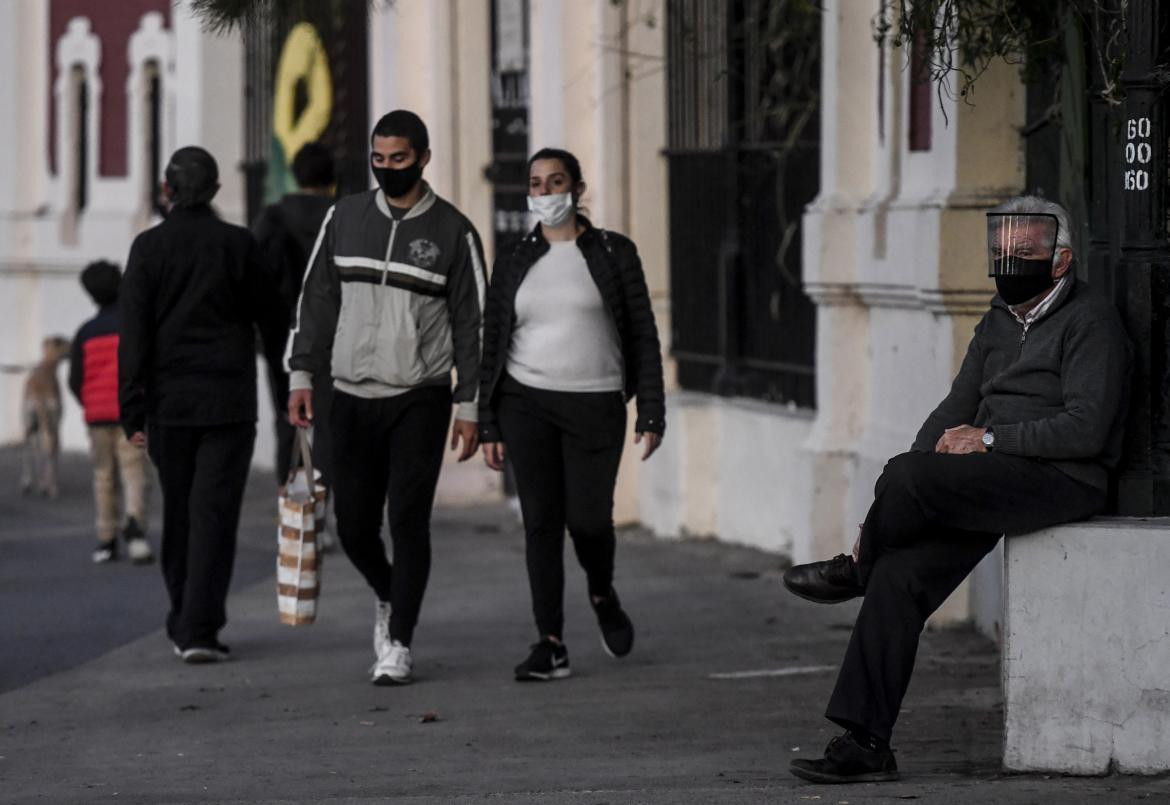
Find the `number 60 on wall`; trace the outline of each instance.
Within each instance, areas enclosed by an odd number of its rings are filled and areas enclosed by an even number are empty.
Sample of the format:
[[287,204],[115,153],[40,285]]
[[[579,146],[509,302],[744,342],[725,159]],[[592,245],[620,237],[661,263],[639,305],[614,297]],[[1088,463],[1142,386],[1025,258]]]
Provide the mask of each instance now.
[[[1127,142],[1125,148],[1125,159],[1127,164],[1148,164],[1152,157],[1152,150],[1148,140],[1151,130],[1151,124],[1148,116],[1139,118],[1130,118],[1127,122]],[[1141,191],[1147,190],[1149,186],[1149,171],[1142,168],[1129,168],[1124,173],[1124,189],[1128,191],[1132,190]]]

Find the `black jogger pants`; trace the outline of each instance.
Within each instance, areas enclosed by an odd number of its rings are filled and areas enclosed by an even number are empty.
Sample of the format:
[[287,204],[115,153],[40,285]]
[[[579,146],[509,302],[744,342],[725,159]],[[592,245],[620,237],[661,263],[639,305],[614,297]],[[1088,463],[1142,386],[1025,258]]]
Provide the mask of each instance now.
[[212,426],[150,426],[148,430],[148,451],[159,475],[163,499],[163,524],[161,565],[170,600],[170,610],[166,623],[168,636],[181,648],[214,642],[220,629],[226,624],[226,600],[233,568],[241,507],[255,440],[255,423]]
[[526,557],[534,613],[539,635],[563,636],[564,534],[567,526],[579,563],[586,572],[590,595],[606,596],[612,587],[616,541],[613,519],[614,491],[625,435],[626,406],[621,392],[565,392],[534,389],[505,376],[499,387],[498,422],[508,456],[514,469],[526,535]]
[[[392,603],[391,638],[410,646],[429,577],[431,563],[430,520],[452,408],[452,392],[447,386],[426,386],[387,398],[365,399],[334,390],[329,425],[332,438],[334,507],[338,537],[343,549],[381,601]],[[393,563],[388,559],[381,535],[384,508],[393,552]]]

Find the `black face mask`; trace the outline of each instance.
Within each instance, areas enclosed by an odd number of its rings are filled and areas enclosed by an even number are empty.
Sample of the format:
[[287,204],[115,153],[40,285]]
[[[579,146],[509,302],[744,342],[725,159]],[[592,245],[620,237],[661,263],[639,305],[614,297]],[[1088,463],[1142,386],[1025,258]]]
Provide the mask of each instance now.
[[[1051,289],[1056,284],[1050,273],[993,277],[999,296],[1009,305],[1018,305],[1028,301]],[[1051,270],[1051,263],[1047,260],[1025,262],[1043,264],[1049,273]]]
[[404,195],[414,188],[421,178],[423,169],[417,160],[415,163],[405,168],[395,169],[372,166],[372,171],[377,182],[386,195],[392,198],[397,198]]

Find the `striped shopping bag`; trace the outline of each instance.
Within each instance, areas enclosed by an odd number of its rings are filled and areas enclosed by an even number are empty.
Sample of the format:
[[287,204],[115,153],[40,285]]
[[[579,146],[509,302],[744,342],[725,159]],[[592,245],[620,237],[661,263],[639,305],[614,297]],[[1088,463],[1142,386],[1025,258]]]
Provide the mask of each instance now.
[[279,516],[277,574],[278,611],[281,622],[290,625],[305,625],[314,623],[320,587],[321,556],[317,549],[317,537],[324,523],[326,488],[319,482],[320,474],[314,470],[306,429],[297,428],[293,462],[289,478],[278,499]]

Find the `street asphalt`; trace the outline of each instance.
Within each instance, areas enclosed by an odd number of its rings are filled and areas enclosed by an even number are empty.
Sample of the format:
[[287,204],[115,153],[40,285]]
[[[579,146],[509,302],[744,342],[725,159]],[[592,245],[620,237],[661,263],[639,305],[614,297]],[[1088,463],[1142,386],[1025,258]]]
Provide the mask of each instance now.
[[[89,459],[81,454],[63,454],[60,469],[62,496],[58,501],[19,495],[20,451],[0,447],[0,614],[0,646],[7,648],[0,663],[0,693],[99,656],[116,647],[157,629],[167,604],[158,563],[137,567],[124,560],[94,567],[90,558],[96,542]],[[265,506],[276,483],[257,473],[251,481],[233,580],[235,590],[272,575],[272,550],[264,529],[268,516]],[[161,517],[161,496],[152,477],[148,538],[158,551]]]
[[558,683],[516,684],[510,674],[533,640],[519,526],[509,507],[500,505],[438,510],[434,520],[434,570],[415,644],[416,683],[393,689],[369,685],[373,597],[341,554],[328,556],[318,623],[298,629],[278,624],[272,568],[275,556],[273,487],[266,475],[252,480],[225,638],[234,659],[221,665],[187,666],[175,659],[161,630],[165,602],[158,568],[90,566],[91,511],[83,457],[68,457],[64,496],[57,502],[23,499],[17,493],[14,451],[0,453],[0,802],[95,803],[490,803],[592,805],[719,803],[985,803],[1170,802],[1170,780],[1164,778],[1078,778],[1000,773],[1001,717],[997,651],[988,641],[962,629],[926,634],[895,742],[902,782],[838,787],[804,784],[786,772],[791,757],[817,755],[836,730],[821,716],[857,605],[815,606],[783,592],[779,557],[712,541],[658,539],[634,529],[619,537],[617,587],[639,630],[633,655],[619,662],[604,655],[571,552],[567,553],[566,634],[574,676]]

